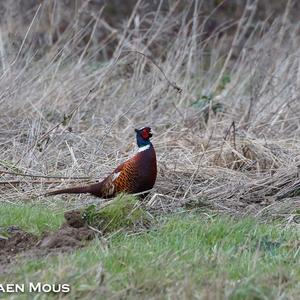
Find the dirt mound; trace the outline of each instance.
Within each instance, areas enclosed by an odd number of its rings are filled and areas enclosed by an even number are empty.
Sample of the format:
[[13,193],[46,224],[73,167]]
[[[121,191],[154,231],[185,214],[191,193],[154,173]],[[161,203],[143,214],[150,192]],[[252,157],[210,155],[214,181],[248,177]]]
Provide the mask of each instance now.
[[44,249],[57,249],[59,248],[63,250],[69,250],[69,248],[73,249],[75,248],[79,248],[85,245],[85,241],[88,241],[93,239],[95,235],[94,232],[85,226],[78,228],[72,227],[65,223],[57,232],[45,234],[41,240],[38,244],[38,247]]
[[57,232],[46,232],[40,237],[16,227],[10,227],[6,229],[7,239],[4,235],[0,240],[0,273],[4,273],[10,263],[15,259],[17,255],[21,255],[23,257],[39,257],[53,253],[74,251],[72,250],[85,246],[88,241],[92,240],[95,236],[95,232],[90,229],[85,223],[76,211],[66,213],[66,221]]
[[64,217],[68,225],[75,228],[80,228],[85,226],[86,222],[86,221],[83,217],[82,212],[79,210],[75,210],[71,211],[65,212]]
[[16,228],[12,230],[9,227],[7,231],[10,235],[10,237],[6,239],[0,239],[0,264],[3,263],[9,263],[12,257],[21,252],[23,252],[35,247],[38,241],[38,237],[32,234]]

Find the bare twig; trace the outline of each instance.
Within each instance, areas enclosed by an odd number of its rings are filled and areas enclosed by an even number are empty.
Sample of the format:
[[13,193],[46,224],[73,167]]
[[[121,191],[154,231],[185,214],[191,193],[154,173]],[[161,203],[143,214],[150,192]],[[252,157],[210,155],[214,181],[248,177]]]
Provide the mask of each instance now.
[[25,177],[38,178],[56,179],[60,179],[77,180],[90,180],[91,178],[92,177],[80,176],[63,176],[47,175],[43,175],[25,174],[16,172],[12,172],[3,170],[0,170],[0,174],[5,174],[9,175]]
[[182,93],[182,89],[181,88],[177,86],[177,84],[170,81],[163,70],[162,69],[152,58],[145,54],[139,51],[135,50],[127,50],[123,52],[131,52],[136,53],[143,56],[149,60],[150,60],[152,64],[156,66],[162,74],[169,85],[173,87],[177,92],[181,94]]

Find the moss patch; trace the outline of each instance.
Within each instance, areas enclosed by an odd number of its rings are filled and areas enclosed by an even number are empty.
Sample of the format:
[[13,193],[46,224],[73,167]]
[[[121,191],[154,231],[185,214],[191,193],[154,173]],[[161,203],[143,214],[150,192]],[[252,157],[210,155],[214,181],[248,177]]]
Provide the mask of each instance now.
[[101,209],[99,209],[94,205],[89,206],[88,208],[84,210],[83,215],[88,224],[99,229],[99,230],[105,234],[115,232],[121,230],[128,230],[133,231],[141,228],[142,227],[148,227],[151,222],[150,216],[142,206],[141,202],[135,197],[131,195],[122,194],[115,198],[112,203],[105,207]]

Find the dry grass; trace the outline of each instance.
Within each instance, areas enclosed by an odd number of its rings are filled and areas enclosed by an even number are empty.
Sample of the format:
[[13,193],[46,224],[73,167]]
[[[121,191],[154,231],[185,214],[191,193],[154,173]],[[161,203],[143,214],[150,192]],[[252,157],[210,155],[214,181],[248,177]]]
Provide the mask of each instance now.
[[[186,20],[186,11],[175,18],[170,15],[163,17],[157,12],[146,30],[140,26],[140,19],[135,9],[123,30],[117,32],[118,44],[111,60],[101,63],[97,59],[97,46],[89,47],[89,42],[81,51],[73,47],[74,36],[60,49],[54,45],[40,60],[30,48],[29,34],[24,37],[24,42],[15,53],[8,47],[10,40],[5,35],[1,34],[0,95],[0,201],[16,203],[23,201],[41,202],[49,206],[53,205],[53,198],[33,198],[48,189],[86,180],[72,178],[82,176],[94,181],[106,175],[118,164],[132,155],[135,143],[133,128],[149,124],[154,130],[153,142],[157,151],[159,170],[158,180],[148,205],[157,210],[170,211],[188,203],[203,205],[232,214],[283,217],[291,223],[299,213],[300,201],[297,191],[300,184],[298,173],[300,147],[299,100],[300,75],[299,54],[299,23],[293,25],[281,18],[277,19],[271,27],[264,23],[252,24],[252,13],[256,6],[246,7],[233,38],[226,37],[226,25],[218,29],[208,38],[203,39],[204,22],[200,24],[196,12],[192,20]],[[99,201],[83,195],[78,201],[66,202],[66,208]],[[162,42],[166,45],[160,55],[152,56],[149,47]],[[165,77],[182,89],[181,94],[170,85]],[[46,178],[23,177],[15,174],[32,174]],[[38,17],[32,21],[32,26],[38,26]],[[70,179],[61,179],[56,176],[62,176]],[[136,52],[147,54],[148,58]],[[153,62],[163,70],[163,74]]]

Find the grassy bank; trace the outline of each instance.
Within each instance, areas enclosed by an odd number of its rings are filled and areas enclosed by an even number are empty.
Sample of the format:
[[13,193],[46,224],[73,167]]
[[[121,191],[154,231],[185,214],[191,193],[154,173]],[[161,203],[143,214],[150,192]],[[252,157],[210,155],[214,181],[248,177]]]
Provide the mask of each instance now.
[[[95,240],[87,247],[70,254],[62,254],[34,260],[19,261],[10,274],[0,278],[0,282],[28,282],[67,283],[71,285],[71,292],[65,297],[73,300],[75,296],[86,299],[97,298],[101,299],[114,298],[147,299],[151,298],[160,299],[190,299],[194,297],[206,299],[295,299],[300,292],[299,249],[299,232],[292,228],[284,228],[279,224],[258,224],[256,220],[251,218],[240,220],[222,216],[210,216],[198,213],[183,213],[161,218],[157,227],[140,234],[116,233],[104,240]],[[42,213],[32,215],[31,224],[39,224]],[[50,218],[48,224],[54,230],[57,226],[58,218]],[[39,294],[40,298],[50,296]],[[18,295],[25,298],[30,295]],[[0,214],[4,211],[1,206]]]
[[62,211],[54,213],[51,209],[48,209],[40,205],[14,205],[2,203],[0,205],[0,226],[3,227],[15,226],[22,229],[35,234],[40,234],[44,231],[49,230],[53,230],[58,229],[63,220],[63,213]]

